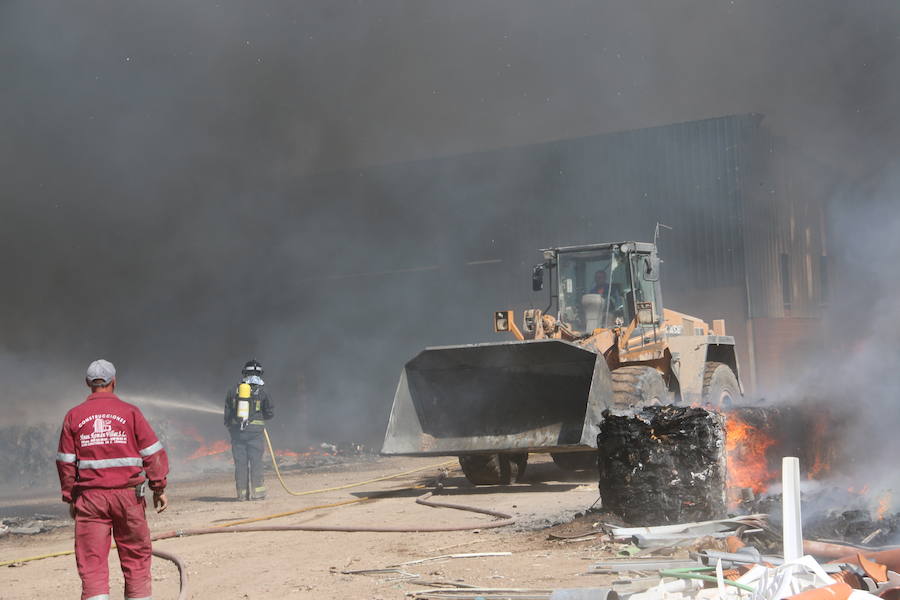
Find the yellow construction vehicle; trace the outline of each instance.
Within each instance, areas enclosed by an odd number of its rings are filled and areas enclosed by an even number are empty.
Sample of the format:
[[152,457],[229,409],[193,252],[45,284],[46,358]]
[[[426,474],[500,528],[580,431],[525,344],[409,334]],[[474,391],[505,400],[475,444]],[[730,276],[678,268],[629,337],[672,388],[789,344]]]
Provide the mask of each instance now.
[[428,348],[406,364],[396,392],[382,451],[384,455],[457,455],[465,475],[474,484],[510,484],[522,476],[529,452],[550,452],[558,466],[573,471],[595,465],[598,429],[605,411],[620,415],[649,404],[704,404],[727,407],[743,396],[733,338],[725,334],[724,321],[713,321],[712,327],[698,318],[663,308],[659,280],[660,261],[654,243],[624,242],[543,249],[544,261],[533,269],[533,290],[542,291],[548,273],[550,302],[547,310],[525,310],[521,327],[516,324],[512,310],[494,312],[494,331],[512,333],[516,341]]

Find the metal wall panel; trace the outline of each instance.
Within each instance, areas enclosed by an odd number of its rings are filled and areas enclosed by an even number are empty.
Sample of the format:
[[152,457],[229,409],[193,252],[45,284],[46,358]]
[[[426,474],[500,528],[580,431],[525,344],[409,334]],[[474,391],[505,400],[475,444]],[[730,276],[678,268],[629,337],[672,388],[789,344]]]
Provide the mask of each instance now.
[[665,264],[662,273],[666,286],[688,286],[705,289],[744,285],[745,229],[747,190],[760,186],[752,162],[758,140],[765,137],[760,115],[732,116],[366,169],[311,178],[300,185],[301,194],[322,197],[322,217],[329,219],[368,215],[358,234],[381,247],[380,257],[362,250],[357,257],[345,256],[345,261],[359,260],[374,269],[390,269],[402,260],[432,264],[450,264],[494,257],[525,271],[540,258],[536,251],[540,247],[630,239],[651,241],[657,221],[673,228],[661,232],[660,247]]
[[757,149],[758,172],[766,173],[761,185],[744,193],[745,229],[745,242],[747,250],[747,288],[750,295],[750,317],[794,317],[807,318],[820,316],[825,302],[822,283],[828,278],[822,271],[827,262],[821,258],[827,255],[825,223],[825,203],[836,180],[834,174],[781,139],[774,138]]

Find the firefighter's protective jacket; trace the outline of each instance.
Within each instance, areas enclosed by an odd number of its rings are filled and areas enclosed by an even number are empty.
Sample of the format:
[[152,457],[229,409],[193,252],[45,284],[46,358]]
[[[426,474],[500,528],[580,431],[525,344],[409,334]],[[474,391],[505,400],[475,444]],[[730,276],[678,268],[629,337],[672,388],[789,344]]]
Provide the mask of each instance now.
[[[262,431],[265,425],[265,421],[273,418],[274,414],[272,403],[263,386],[255,384],[250,384],[251,390],[249,419],[243,431]],[[236,384],[228,393],[225,400],[224,425],[230,429],[240,429],[241,421],[237,416],[238,387]]]
[[165,489],[168,470],[168,457],[160,442],[138,407],[122,401],[112,392],[98,392],[92,394],[82,403],[67,412],[61,431],[56,462],[64,502],[71,502],[83,489],[94,488],[114,489],[138,486],[145,481],[144,472],[151,488],[156,491]]

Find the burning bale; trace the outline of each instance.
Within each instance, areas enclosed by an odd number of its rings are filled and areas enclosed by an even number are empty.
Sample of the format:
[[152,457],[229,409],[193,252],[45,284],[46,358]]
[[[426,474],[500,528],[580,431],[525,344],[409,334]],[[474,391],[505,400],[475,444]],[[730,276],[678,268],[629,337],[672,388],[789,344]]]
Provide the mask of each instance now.
[[725,421],[722,415],[700,408],[668,406],[650,406],[631,416],[605,414],[598,439],[600,476],[599,485],[603,506],[634,525],[643,525],[702,520],[724,516],[726,509]]
[[723,414],[700,407],[652,406],[630,415],[606,414],[598,438],[601,498],[605,509],[617,514],[631,524],[645,525],[721,518],[728,509],[749,509],[779,478],[779,461],[782,456],[797,456],[806,468],[806,478],[826,477],[838,467],[837,454],[839,446],[840,420],[816,407],[799,405],[779,407],[737,407]]

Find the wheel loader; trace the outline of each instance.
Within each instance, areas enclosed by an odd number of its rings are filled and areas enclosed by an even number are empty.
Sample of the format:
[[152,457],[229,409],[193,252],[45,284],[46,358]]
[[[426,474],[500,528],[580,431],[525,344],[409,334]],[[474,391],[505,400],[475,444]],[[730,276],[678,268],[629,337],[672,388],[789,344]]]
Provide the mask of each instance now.
[[627,414],[648,404],[701,404],[724,407],[738,401],[743,396],[733,338],[725,334],[724,320],[713,321],[712,328],[701,319],[663,308],[659,279],[660,262],[655,243],[624,242],[543,249],[544,261],[533,268],[532,290],[550,289],[547,310],[526,310],[520,327],[510,309],[493,313],[494,331],[511,333],[513,341],[427,348],[405,365],[396,391],[382,451],[386,455],[429,456],[458,456],[466,478],[475,485],[512,484],[524,474],[528,453],[549,452],[561,469],[576,470],[596,465],[597,432],[605,414]]

